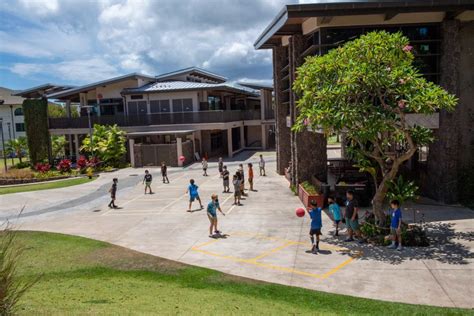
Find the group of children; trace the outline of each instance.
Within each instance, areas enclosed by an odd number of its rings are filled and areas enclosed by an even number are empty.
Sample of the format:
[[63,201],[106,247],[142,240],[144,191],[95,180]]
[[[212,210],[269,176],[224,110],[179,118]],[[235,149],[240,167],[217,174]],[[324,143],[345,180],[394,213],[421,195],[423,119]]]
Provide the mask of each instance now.
[[[357,201],[354,197],[354,192],[350,190],[346,194],[346,200],[344,213],[342,213],[340,207],[333,197],[328,197],[329,208],[328,208],[334,222],[335,228],[334,236],[339,236],[339,230],[341,222],[345,223],[347,230],[348,238],[344,240],[347,242],[354,241],[354,235],[358,238],[359,244],[364,242],[359,226],[358,215],[358,206]],[[392,249],[402,250],[401,226],[402,224],[402,214],[399,200],[391,200],[390,205],[391,222],[390,225],[390,239],[392,240],[391,245],[387,248]],[[307,212],[311,219],[311,226],[309,234],[312,246],[310,251],[315,254],[319,251],[319,243],[322,226],[322,218],[321,214],[322,210],[317,204],[316,201],[310,201],[311,207]]]

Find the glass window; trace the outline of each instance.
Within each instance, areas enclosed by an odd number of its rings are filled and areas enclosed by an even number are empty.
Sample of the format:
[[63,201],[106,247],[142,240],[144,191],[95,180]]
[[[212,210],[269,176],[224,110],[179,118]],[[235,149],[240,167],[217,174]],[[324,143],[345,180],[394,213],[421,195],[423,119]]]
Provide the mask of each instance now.
[[23,116],[23,110],[20,106],[20,108],[16,108],[14,111],[14,115],[17,116]]
[[148,110],[147,112],[147,102],[145,101],[138,101],[137,104],[137,108],[138,114],[147,114]]
[[132,100],[143,99],[143,95],[131,95],[131,98]]
[[136,115],[138,114],[137,103],[136,101],[130,101],[132,102],[128,102],[128,114],[131,115]]
[[170,101],[168,100],[160,100],[160,111],[163,112],[170,112]]
[[193,103],[191,98],[187,98],[189,99],[184,99],[182,100],[183,104],[183,111],[188,112],[192,112],[193,110]]
[[173,108],[173,112],[183,112],[183,108],[182,99],[174,99],[172,102]]
[[16,132],[25,132],[25,124],[23,123],[15,123],[15,126]]
[[170,112],[170,104],[169,100],[151,100],[150,103],[150,109],[151,113]]
[[220,110],[222,109],[221,100],[219,96],[208,96],[209,110]]

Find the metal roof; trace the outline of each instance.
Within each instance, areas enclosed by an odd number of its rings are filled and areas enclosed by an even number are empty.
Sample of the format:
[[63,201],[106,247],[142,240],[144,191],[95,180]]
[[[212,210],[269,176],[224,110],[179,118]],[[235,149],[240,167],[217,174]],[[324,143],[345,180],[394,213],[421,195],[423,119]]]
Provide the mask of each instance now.
[[64,91],[73,88],[73,86],[65,85],[59,85],[48,83],[26,89],[18,91],[11,95],[16,96],[20,96],[26,98],[39,98],[45,96],[52,93],[56,93],[60,91]]
[[158,92],[172,92],[176,91],[199,90],[226,90],[257,96],[259,95],[259,92],[255,90],[248,87],[243,86],[236,83],[229,82],[216,84],[195,82],[179,81],[168,81],[164,82],[156,82],[147,84],[141,87],[137,88],[124,89],[123,94],[151,93]]
[[315,0],[314,3],[286,5],[263,31],[254,44],[255,49],[264,49],[279,45],[278,36],[284,36],[296,34],[302,32],[300,20],[312,17],[326,17],[352,15],[380,14],[382,13],[391,14],[421,12],[453,12],[457,15],[464,10],[474,10],[474,0],[404,0],[406,1],[397,0]]
[[48,97],[53,99],[57,98],[61,98],[79,93],[93,89],[99,86],[108,85],[106,84],[111,84],[132,78],[142,78],[154,80],[156,79],[152,76],[150,76],[138,73],[133,73],[125,75],[116,77],[108,79],[77,87],[65,91],[49,94],[48,93]]
[[189,74],[193,75],[200,76],[212,79],[218,82],[224,82],[228,80],[227,78],[217,74],[211,72],[200,68],[198,67],[190,67],[186,68],[167,73],[162,74],[155,77],[158,80],[165,80],[177,76]]
[[273,90],[273,85],[271,84],[266,84],[251,82],[238,82],[239,85],[251,88],[251,89],[260,90],[260,89]]

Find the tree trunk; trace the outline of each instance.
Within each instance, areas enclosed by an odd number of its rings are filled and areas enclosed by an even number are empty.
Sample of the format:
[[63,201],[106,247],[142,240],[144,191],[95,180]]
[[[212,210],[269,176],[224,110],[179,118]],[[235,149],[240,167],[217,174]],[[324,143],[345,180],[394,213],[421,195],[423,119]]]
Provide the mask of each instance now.
[[396,176],[398,172],[399,166],[401,162],[399,161],[395,161],[392,166],[389,172],[384,175],[383,179],[377,188],[372,202],[373,204],[373,212],[376,218],[376,223],[381,226],[385,223],[385,217],[383,209],[383,205],[388,189],[387,183],[393,180]]

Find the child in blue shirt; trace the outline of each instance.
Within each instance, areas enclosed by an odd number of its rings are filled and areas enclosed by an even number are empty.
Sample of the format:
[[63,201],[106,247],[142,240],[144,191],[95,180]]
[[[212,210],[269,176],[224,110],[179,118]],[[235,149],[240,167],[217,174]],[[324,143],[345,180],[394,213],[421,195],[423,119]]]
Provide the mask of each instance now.
[[335,201],[334,197],[330,196],[329,198],[328,196],[329,210],[333,217],[334,223],[335,221],[336,229],[335,236],[338,236],[339,226],[340,221],[341,223],[341,211],[339,206]]
[[[391,218],[390,233],[392,238],[392,242],[390,246],[388,248],[392,249],[396,249],[399,251],[403,250],[402,249],[401,229],[402,219],[402,214],[399,201],[397,200],[391,200],[390,205]],[[397,245],[397,240],[398,242],[398,248]]]
[[190,198],[188,212],[191,212],[191,207],[194,200],[197,200],[198,201],[200,205],[200,209],[203,209],[203,206],[200,198],[198,192],[198,187],[195,183],[194,179],[191,179],[190,181],[190,185],[189,185],[187,190],[186,193],[189,193]]
[[[311,226],[309,234],[312,245],[312,247],[311,252],[316,255],[319,250],[319,244],[321,232],[322,225],[321,208],[317,207],[317,205],[316,201],[312,200],[310,204],[312,208],[309,210],[307,210],[309,215],[311,219]],[[316,236],[316,238],[313,237]]]
[[215,234],[219,234],[222,233],[218,230],[217,225],[217,211],[218,209],[220,213],[225,216],[225,213],[221,210],[217,195],[216,194],[212,194],[211,199],[212,199],[209,203],[207,207],[207,215],[210,222],[209,235],[210,238],[214,238],[213,232],[213,228]]

